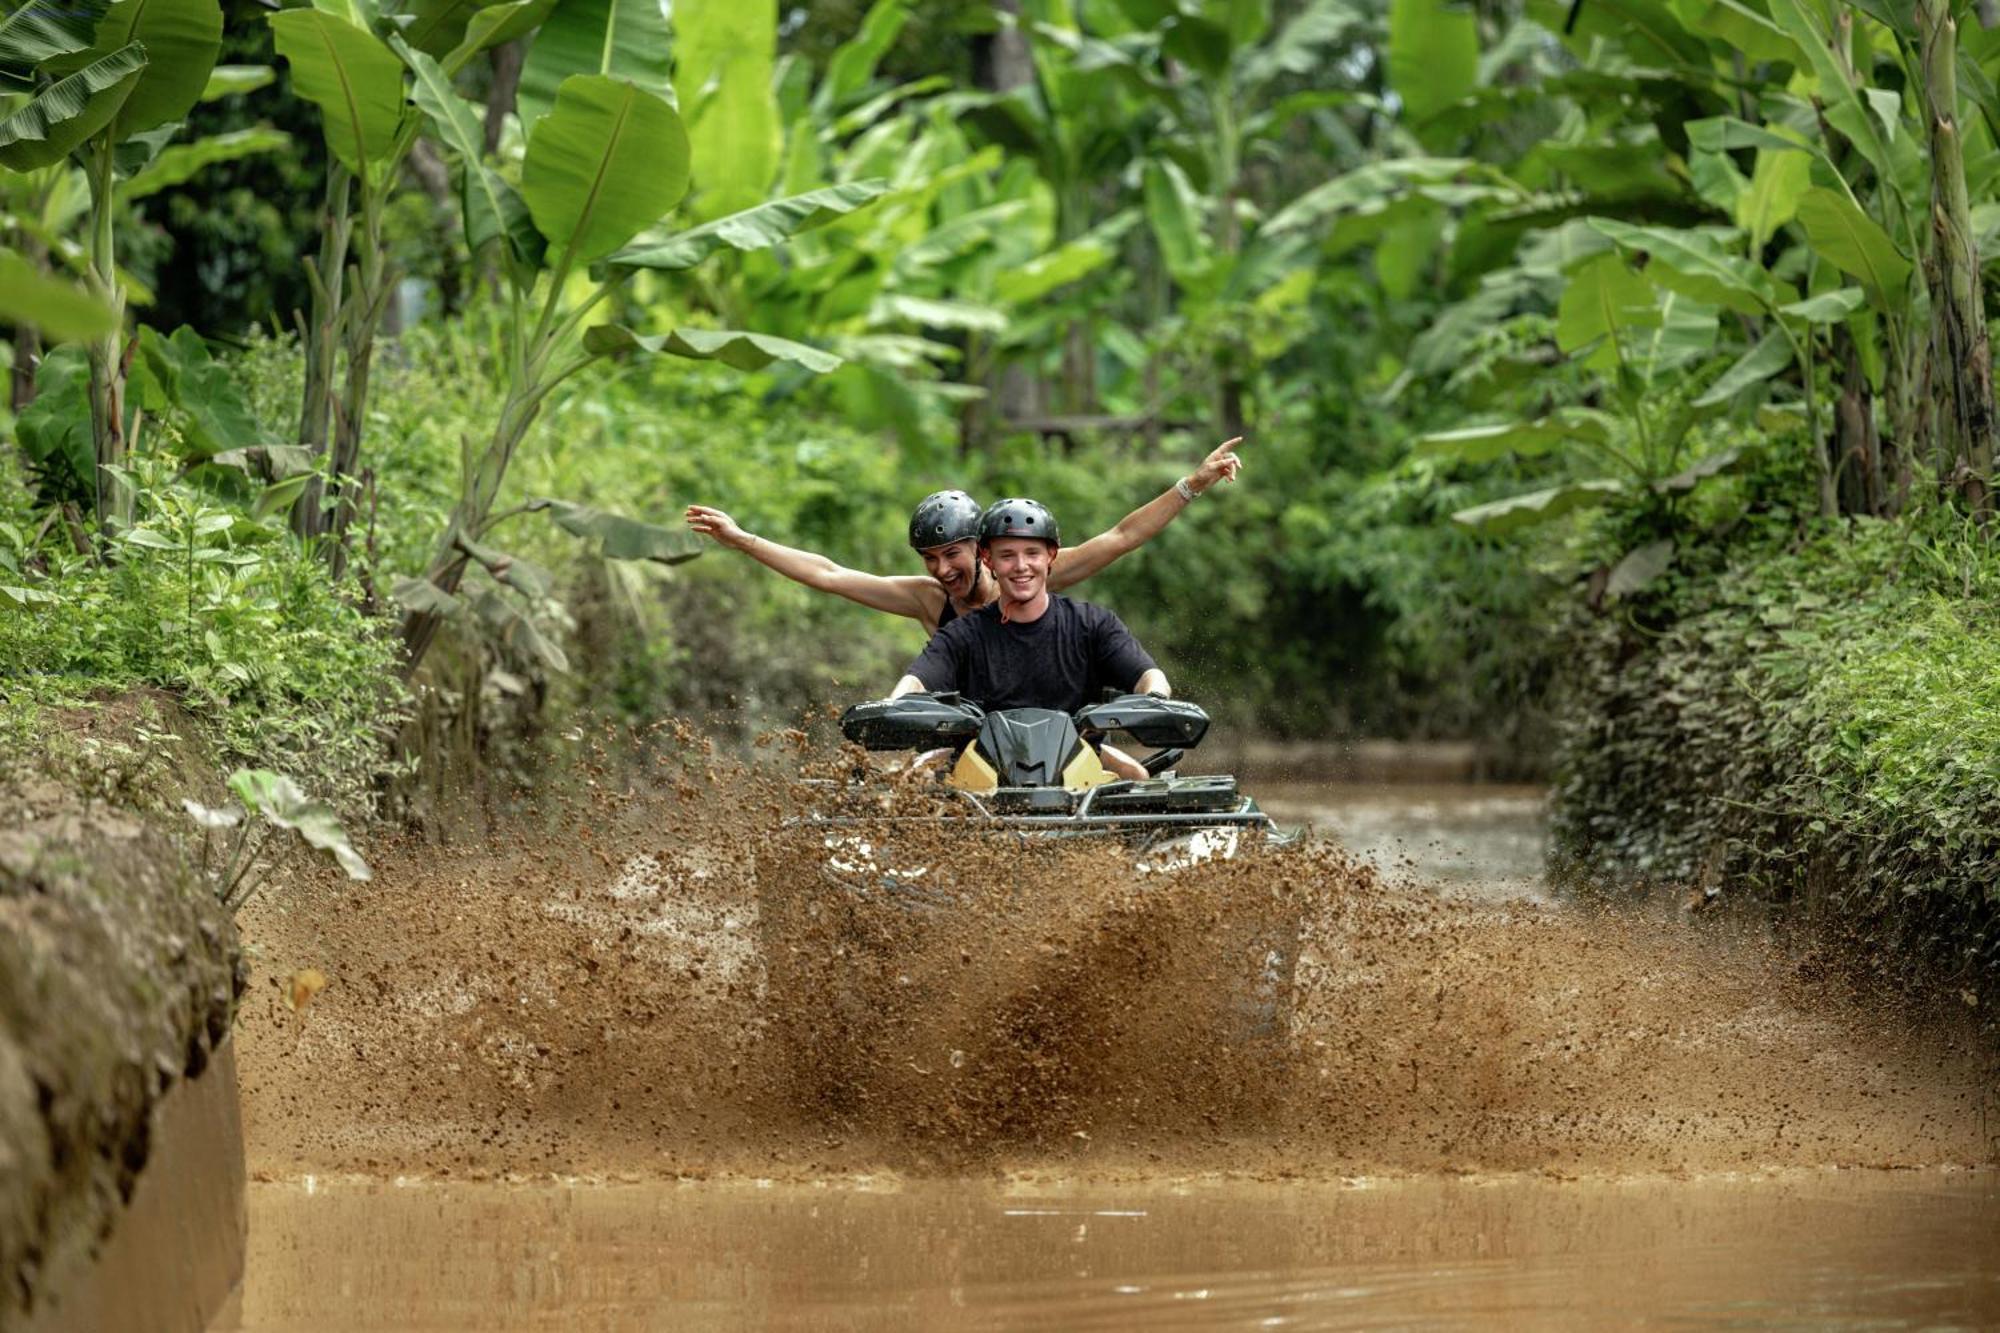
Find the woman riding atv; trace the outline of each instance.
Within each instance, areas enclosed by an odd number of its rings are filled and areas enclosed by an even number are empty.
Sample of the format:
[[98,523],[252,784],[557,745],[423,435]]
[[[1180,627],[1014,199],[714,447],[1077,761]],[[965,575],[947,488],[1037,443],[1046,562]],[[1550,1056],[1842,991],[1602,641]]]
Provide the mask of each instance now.
[[[943,625],[993,602],[999,594],[998,583],[978,559],[977,546],[981,508],[965,491],[934,492],[917,507],[910,520],[909,540],[928,572],[926,576],[886,576],[845,568],[824,555],[782,545],[744,531],[729,514],[710,506],[690,505],[684,517],[692,530],[751,557],[767,567],[803,585],[840,596],[878,610],[915,619],[933,634]],[[1106,531],[1075,547],[1059,550],[1048,572],[1048,589],[1056,592],[1082,582],[1163,531],[1196,497],[1220,481],[1235,481],[1243,462],[1235,453],[1241,437],[1220,444],[1192,473]]]

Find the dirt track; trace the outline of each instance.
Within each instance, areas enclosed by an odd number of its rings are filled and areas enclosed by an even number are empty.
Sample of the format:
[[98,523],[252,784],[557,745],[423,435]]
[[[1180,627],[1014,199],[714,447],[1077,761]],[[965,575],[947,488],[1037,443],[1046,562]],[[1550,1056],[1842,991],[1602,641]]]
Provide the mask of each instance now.
[[[374,884],[299,883],[245,914],[256,974],[240,1033],[252,1172],[750,1174],[1043,1167],[1104,1174],[1435,1172],[1441,1170],[1694,1171],[1792,1165],[1910,1165],[1983,1161],[1981,1063],[1890,1012],[1870,1010],[1787,961],[1680,926],[1521,903],[1481,904],[1387,882],[1327,847],[1148,878],[1108,849],[1052,851],[952,840],[898,853],[940,867],[928,884],[960,902],[951,914],[824,913],[823,846],[774,833],[787,797],[742,778],[690,770],[646,798],[594,797],[490,847],[380,853]],[[1243,930],[1259,913],[1299,920],[1303,935],[1290,1031],[1281,1041],[1245,1040]],[[330,984],[295,1010],[289,978],[316,968]]]

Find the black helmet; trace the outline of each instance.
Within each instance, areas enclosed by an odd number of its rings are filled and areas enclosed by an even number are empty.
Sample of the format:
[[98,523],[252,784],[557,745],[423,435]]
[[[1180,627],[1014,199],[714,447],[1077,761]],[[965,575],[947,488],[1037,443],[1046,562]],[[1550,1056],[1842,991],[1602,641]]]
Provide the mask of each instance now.
[[979,537],[982,512],[976,501],[962,490],[948,490],[934,493],[926,497],[913,512],[909,527],[909,544],[919,551]]
[[979,522],[978,535],[982,544],[1001,537],[1026,537],[1043,539],[1060,546],[1059,529],[1053,517],[1045,507],[1035,500],[1017,497],[997,501],[986,509]]

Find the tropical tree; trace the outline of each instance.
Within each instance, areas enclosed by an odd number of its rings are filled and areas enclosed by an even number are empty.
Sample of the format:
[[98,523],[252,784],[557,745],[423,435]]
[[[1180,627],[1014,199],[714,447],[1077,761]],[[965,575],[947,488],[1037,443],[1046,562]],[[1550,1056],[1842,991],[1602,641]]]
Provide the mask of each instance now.
[[110,529],[129,518],[130,496],[119,477],[128,450],[122,331],[127,292],[118,269],[115,229],[121,178],[135,178],[151,164],[179,128],[177,121],[205,93],[219,48],[222,16],[216,0],[114,0],[65,10],[27,4],[0,21],[0,71],[32,93],[0,122],[0,164],[20,173],[49,169],[74,153],[85,169],[90,201],[85,288],[113,318],[87,342],[93,469],[92,505],[101,525]]

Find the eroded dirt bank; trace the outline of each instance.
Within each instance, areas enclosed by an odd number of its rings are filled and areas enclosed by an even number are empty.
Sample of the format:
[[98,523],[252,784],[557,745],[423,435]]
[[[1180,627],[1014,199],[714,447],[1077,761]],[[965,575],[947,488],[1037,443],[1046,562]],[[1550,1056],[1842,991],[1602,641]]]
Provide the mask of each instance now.
[[236,937],[232,924],[163,836],[124,816],[82,810],[66,792],[1,788],[12,808],[8,828],[0,831],[0,1327],[72,1278],[119,1216],[152,1152],[153,1109],[167,1089],[202,1072],[229,1031],[235,1000]]
[[[947,835],[871,847],[872,869],[928,867],[898,891],[830,892],[824,840],[774,833],[789,798],[741,779],[689,771],[659,796],[593,799],[488,846],[381,854],[373,885],[304,882],[246,915],[256,972],[240,1032],[252,1173],[701,1175],[1056,1168],[1067,1173],[1652,1172],[1839,1164],[1897,1166],[1990,1160],[1981,1122],[1988,1072],[1979,1058],[1902,1014],[1868,1006],[1749,942],[1531,903],[1481,903],[1386,881],[1328,848],[1147,876],[1109,848],[1056,850]],[[1285,928],[1297,935],[1290,1002],[1273,1005],[1262,963]]]

